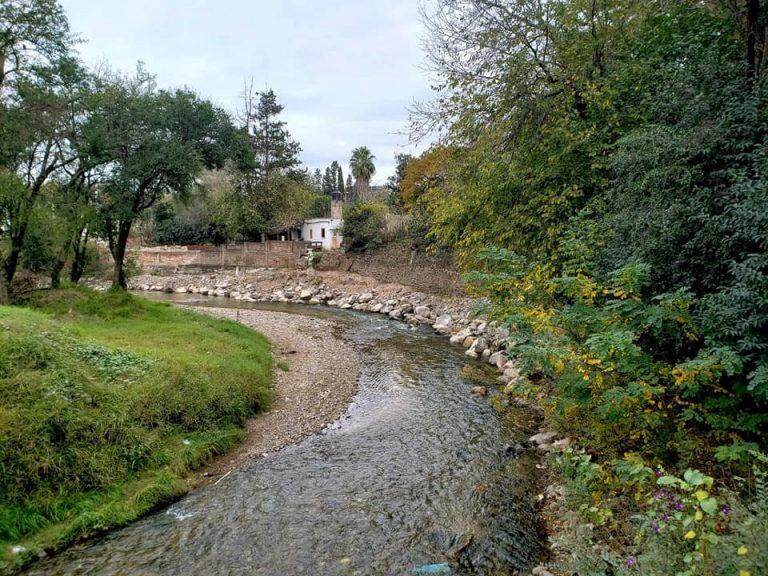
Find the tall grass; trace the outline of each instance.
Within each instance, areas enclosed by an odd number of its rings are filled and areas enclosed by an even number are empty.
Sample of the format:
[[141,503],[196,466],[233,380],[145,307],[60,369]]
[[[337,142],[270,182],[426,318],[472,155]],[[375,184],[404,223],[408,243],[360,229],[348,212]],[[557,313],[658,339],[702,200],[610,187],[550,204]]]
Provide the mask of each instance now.
[[185,474],[219,454],[225,452],[241,439],[247,419],[270,402],[272,361],[267,340],[260,335],[236,323],[187,312],[120,293],[99,294],[82,288],[38,293],[24,302],[25,307],[0,307],[0,569],[10,572],[42,549],[51,549],[130,521],[186,491]]

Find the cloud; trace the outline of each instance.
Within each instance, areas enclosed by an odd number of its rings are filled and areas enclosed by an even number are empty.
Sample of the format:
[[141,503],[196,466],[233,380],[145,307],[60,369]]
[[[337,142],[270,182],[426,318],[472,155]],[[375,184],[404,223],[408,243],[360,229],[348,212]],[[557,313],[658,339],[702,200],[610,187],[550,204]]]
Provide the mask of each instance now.
[[420,33],[416,0],[285,0],[280,2],[237,0],[135,0],[128,2],[117,0],[61,0],[73,29],[88,41],[79,48],[86,62],[93,64],[107,60],[115,69],[132,70],[140,59],[157,75],[159,86],[188,86],[233,112],[237,109],[244,80],[253,78],[256,88],[272,87],[285,107],[285,118],[293,135],[303,146],[302,160],[310,168],[323,167],[335,159],[346,165],[352,148],[366,144],[377,157],[377,182],[383,182],[394,170],[394,153],[413,150],[406,135],[409,103],[429,96],[429,80],[421,68]]

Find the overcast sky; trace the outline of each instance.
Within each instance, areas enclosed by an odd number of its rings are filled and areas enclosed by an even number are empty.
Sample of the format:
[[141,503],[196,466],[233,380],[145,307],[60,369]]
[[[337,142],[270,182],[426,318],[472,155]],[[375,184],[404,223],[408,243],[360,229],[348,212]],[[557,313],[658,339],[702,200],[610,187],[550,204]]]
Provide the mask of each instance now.
[[419,0],[61,0],[73,30],[87,42],[78,48],[84,60],[91,65],[105,62],[122,71],[131,71],[140,59],[156,77],[161,88],[187,86],[233,112],[237,110],[245,79],[253,78],[255,88],[272,87],[285,108],[283,115],[294,138],[303,146],[302,160],[308,168],[322,168],[335,159],[341,162],[347,174],[349,154],[354,147],[367,144],[376,157],[377,172],[373,182],[383,182],[393,171],[393,155],[398,152],[414,152],[406,135],[409,103],[429,96],[428,76],[421,68],[423,58],[420,48],[422,29],[418,15]]

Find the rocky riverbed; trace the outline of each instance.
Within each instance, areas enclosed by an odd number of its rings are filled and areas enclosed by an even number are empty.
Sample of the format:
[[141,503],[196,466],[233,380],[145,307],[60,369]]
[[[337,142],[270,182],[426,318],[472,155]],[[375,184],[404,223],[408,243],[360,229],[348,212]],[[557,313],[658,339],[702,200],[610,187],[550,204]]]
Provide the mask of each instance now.
[[[522,403],[515,395],[515,387],[524,377],[514,359],[514,343],[509,341],[507,332],[495,322],[483,318],[483,311],[488,302],[475,298],[429,294],[396,284],[380,284],[376,280],[350,273],[284,270],[264,268],[235,273],[225,272],[192,275],[178,274],[171,276],[143,275],[132,278],[130,288],[139,291],[199,295],[245,302],[269,302],[302,304],[308,306],[323,306],[387,316],[394,321],[416,325],[427,325],[454,345],[464,347],[465,355],[496,370],[505,402]],[[562,487],[548,473],[546,463],[538,465],[541,471],[540,500],[546,531],[551,537],[559,531],[558,515],[564,495]],[[561,451],[570,445],[570,439],[561,437],[555,432],[542,429],[521,448],[533,448],[544,452]],[[237,467],[242,455],[238,453],[210,475],[220,475],[225,468],[232,469]],[[542,566],[537,566],[532,573],[540,576],[551,574]],[[252,457],[261,448],[246,448],[242,452]],[[485,395],[487,390],[476,386],[472,394]],[[563,552],[553,544],[552,551],[555,556]],[[240,318],[257,329],[262,329],[259,325]],[[97,282],[90,285],[99,288],[102,284]]]

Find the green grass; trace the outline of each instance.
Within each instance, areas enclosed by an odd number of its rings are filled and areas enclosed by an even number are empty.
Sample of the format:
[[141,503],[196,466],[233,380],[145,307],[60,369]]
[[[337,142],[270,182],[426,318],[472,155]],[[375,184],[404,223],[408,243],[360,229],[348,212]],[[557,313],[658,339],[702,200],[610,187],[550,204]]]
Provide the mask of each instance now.
[[[19,306],[0,308],[0,571],[11,572],[35,556],[42,549],[51,550],[131,521],[187,491],[186,474],[241,441],[247,419],[268,404],[271,398],[272,362],[269,344],[263,336],[234,322],[216,319],[119,293],[95,293],[81,288],[35,293]],[[12,553],[13,546],[23,546],[24,552]]]

